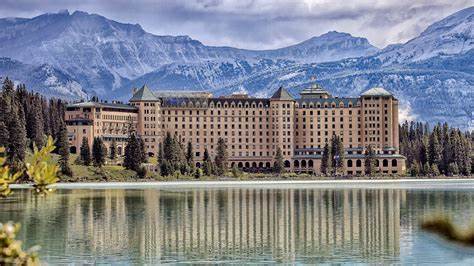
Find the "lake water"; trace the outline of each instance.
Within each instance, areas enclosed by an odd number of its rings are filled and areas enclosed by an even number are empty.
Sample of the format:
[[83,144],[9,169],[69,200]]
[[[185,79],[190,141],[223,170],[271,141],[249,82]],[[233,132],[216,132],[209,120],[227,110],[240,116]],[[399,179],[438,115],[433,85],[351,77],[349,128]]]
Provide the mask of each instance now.
[[419,231],[419,219],[425,215],[440,212],[452,214],[457,223],[466,224],[474,220],[474,190],[468,189],[431,190],[427,189],[370,189],[357,188],[335,189],[307,186],[306,188],[253,188],[247,187],[223,188],[97,189],[61,189],[46,197],[36,197],[30,190],[18,189],[9,199],[0,199],[0,221],[14,220],[22,224],[20,239],[28,246],[41,245],[41,261],[53,264],[69,263],[84,264],[115,264],[200,263],[310,263],[453,263],[474,264],[474,249],[451,244],[431,234]]

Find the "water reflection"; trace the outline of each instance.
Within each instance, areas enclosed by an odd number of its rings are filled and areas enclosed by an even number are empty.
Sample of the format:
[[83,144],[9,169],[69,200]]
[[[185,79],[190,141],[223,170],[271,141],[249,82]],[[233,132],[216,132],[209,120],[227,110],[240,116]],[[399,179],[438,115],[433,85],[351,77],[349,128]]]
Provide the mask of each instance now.
[[406,238],[416,224],[416,219],[425,212],[437,209],[453,210],[463,204],[472,210],[473,194],[457,192],[418,192],[412,194],[403,190],[374,190],[356,189],[338,190],[316,189],[253,189],[177,190],[151,190],[62,190],[45,198],[39,198],[26,191],[17,191],[14,198],[0,202],[0,220],[15,220],[23,223],[23,237],[29,243],[42,245],[43,257],[50,262],[75,262],[145,263],[190,261],[199,262],[216,261],[237,262],[303,262],[307,263],[326,262],[400,262],[400,244],[410,239],[401,240],[401,226],[407,225]]

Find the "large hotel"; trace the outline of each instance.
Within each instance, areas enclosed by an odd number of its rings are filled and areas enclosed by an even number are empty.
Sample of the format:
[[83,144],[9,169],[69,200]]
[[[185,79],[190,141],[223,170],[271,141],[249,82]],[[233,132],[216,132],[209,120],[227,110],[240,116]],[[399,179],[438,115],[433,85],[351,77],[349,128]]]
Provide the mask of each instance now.
[[358,98],[342,98],[334,97],[316,84],[309,88],[302,90],[298,99],[293,98],[286,89],[280,88],[269,98],[252,98],[242,93],[214,98],[210,93],[192,92],[186,93],[152,92],[146,85],[135,91],[128,104],[116,102],[84,102],[67,105],[66,117],[72,154],[79,151],[83,137],[87,137],[90,146],[94,137],[102,137],[107,147],[115,138],[118,149],[118,154],[122,154],[130,131],[135,131],[143,139],[149,156],[156,156],[158,146],[168,131],[184,143],[191,142],[194,149],[196,166],[201,167],[205,148],[214,157],[218,139],[223,138],[227,143],[229,158],[229,167],[235,166],[250,171],[265,171],[272,168],[278,147],[282,149],[286,169],[290,171],[315,173],[319,175],[323,148],[333,135],[340,135],[345,149],[345,173],[349,175],[363,174],[364,170],[365,149],[370,145],[376,150],[376,165],[379,172],[387,174],[402,174],[405,170],[405,158],[399,154],[398,111],[398,100],[390,93],[382,88],[373,88],[363,93]]

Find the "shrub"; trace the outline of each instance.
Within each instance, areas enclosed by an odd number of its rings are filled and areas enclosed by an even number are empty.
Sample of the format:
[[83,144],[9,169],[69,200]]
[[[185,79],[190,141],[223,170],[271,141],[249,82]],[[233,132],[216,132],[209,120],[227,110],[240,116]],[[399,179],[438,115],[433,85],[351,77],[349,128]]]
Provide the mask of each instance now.
[[0,224],[0,265],[40,265],[39,260],[36,251],[40,247],[34,247],[27,251],[23,251],[21,246],[22,242],[15,239],[20,228],[20,224],[14,224],[11,222],[9,222],[5,224]]
[[203,175],[203,170],[199,168],[196,168],[195,173],[194,171],[194,176],[196,179],[200,179]]

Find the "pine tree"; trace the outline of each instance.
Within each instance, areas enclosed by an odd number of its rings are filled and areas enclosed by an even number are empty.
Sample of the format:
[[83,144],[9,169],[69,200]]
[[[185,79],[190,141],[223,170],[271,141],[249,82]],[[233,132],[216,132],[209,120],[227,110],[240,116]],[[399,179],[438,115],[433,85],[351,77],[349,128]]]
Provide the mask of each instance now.
[[329,172],[330,174],[331,159],[331,154],[329,145],[326,141],[323,151],[321,165],[321,173],[325,174],[326,176]]
[[33,143],[35,143],[38,148],[40,148],[43,146],[44,138],[44,123],[40,104],[36,98],[33,98],[30,102],[29,109],[27,115],[27,120],[26,124],[29,132],[29,137]]
[[274,172],[278,174],[281,174],[283,171],[284,173],[284,163],[283,159],[282,151],[280,147],[278,147],[276,152],[274,166]]
[[91,161],[91,157],[89,143],[87,138],[85,137],[83,137],[82,142],[80,149],[80,157],[83,164],[87,166],[90,165]]
[[428,162],[426,162],[423,167],[423,169],[422,174],[426,176],[428,176],[432,175],[432,171],[430,170],[432,170]]
[[4,122],[5,121],[0,121],[0,147],[6,147],[8,145],[9,139],[9,134],[8,129]]
[[16,170],[20,169],[25,157],[26,143],[26,130],[21,120],[21,114],[17,112],[22,109],[19,109],[17,105],[14,105],[10,114],[10,118],[8,127],[9,135],[9,143],[8,147],[7,152],[8,163],[13,166]]
[[375,153],[372,147],[372,145],[368,145],[368,146],[365,152],[365,159],[364,163],[365,169],[365,174],[369,176],[373,176],[375,174],[376,170],[376,166],[375,161],[376,163],[375,154]]
[[437,165],[436,164],[432,164],[431,166],[431,170],[430,171],[433,176],[439,176],[440,174],[440,172]]
[[439,137],[440,139],[439,132],[439,128],[435,126],[435,128],[431,134],[429,138],[428,152],[428,156],[429,162],[432,166],[434,164],[438,166],[441,162],[442,156],[442,148],[439,142]]
[[203,171],[206,176],[209,176],[213,174],[213,167],[212,160],[207,149],[207,147],[204,152],[203,159]]
[[227,170],[228,157],[227,150],[227,146],[224,139],[223,138],[219,138],[218,140],[216,152],[215,163],[215,169],[217,176],[221,176],[225,174]]
[[131,133],[128,138],[126,148],[125,146],[124,167],[127,169],[133,170],[137,172],[141,171],[140,170],[141,164],[145,162],[146,156],[144,153],[143,145],[143,141],[136,136],[135,133]]
[[110,158],[111,160],[115,160],[117,157],[117,146],[116,141],[117,140],[113,139],[110,146],[110,154],[109,152]]
[[62,120],[61,123],[59,135],[57,139],[56,146],[59,156],[60,154],[59,164],[61,168],[61,172],[65,175],[70,176],[72,176],[72,171],[70,167],[69,166],[69,144],[66,124]]
[[331,154],[333,157],[332,165],[334,172],[336,176],[338,172],[343,172],[344,166],[344,151],[343,144],[339,136],[335,135],[332,137],[331,144]]
[[193,167],[194,165],[194,158],[193,149],[191,141],[188,141],[187,145],[186,158],[187,163],[189,167]]
[[92,153],[93,165],[96,167],[101,167],[104,165],[107,152],[106,153],[106,148],[101,138],[99,137],[95,137],[97,138],[94,138],[92,149]]

